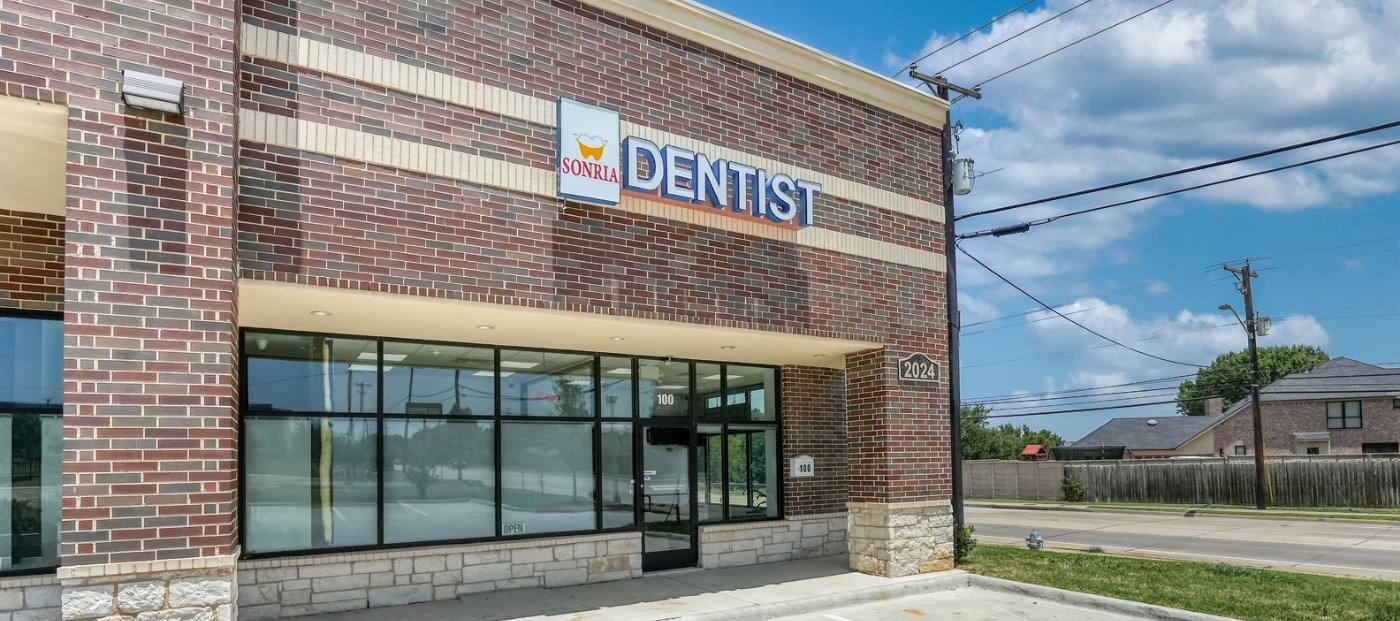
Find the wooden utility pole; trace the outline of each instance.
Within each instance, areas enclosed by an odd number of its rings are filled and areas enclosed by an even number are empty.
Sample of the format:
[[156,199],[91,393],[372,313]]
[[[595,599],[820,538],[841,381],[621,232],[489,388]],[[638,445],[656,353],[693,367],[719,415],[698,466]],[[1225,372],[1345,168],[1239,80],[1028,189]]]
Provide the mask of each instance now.
[[1261,381],[1257,342],[1258,322],[1254,307],[1252,280],[1259,274],[1251,269],[1250,260],[1245,260],[1243,268],[1234,268],[1226,264],[1223,268],[1235,275],[1239,280],[1239,288],[1245,299],[1245,327],[1248,337],[1249,356],[1251,375],[1250,397],[1252,405],[1254,445],[1256,477],[1256,509],[1263,510],[1267,505],[1267,479],[1260,398]]

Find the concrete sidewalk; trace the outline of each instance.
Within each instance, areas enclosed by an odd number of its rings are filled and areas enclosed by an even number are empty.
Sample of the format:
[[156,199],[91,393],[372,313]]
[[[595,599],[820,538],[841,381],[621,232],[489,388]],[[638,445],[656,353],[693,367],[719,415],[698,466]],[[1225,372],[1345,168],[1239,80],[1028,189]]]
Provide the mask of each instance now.
[[[975,603],[981,593],[989,599],[1025,605],[1052,601],[1081,610],[1078,621],[1106,621],[1142,617],[1201,621],[1221,618],[1094,596],[985,578],[958,571],[898,578],[883,578],[850,571],[845,555],[717,570],[682,570],[651,575],[640,579],[551,589],[535,588],[498,591],[467,596],[460,600],[361,610],[317,616],[314,621],[408,621],[451,620],[492,621],[766,621],[787,616],[808,614],[912,596],[959,591],[963,600]],[[958,617],[971,620],[1000,618],[974,603]]]

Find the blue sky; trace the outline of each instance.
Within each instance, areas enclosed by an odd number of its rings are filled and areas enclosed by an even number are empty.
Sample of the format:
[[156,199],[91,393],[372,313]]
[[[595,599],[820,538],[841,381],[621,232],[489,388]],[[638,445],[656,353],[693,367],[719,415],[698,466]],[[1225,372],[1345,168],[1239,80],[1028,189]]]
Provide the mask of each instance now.
[[[1175,0],[1119,27],[984,85],[984,100],[956,104],[953,117],[966,126],[959,147],[981,173],[973,193],[956,202],[962,214],[1205,163],[1400,119],[1400,7],[1387,0],[1237,0]],[[1400,150],[1399,145],[1325,163],[1047,224],[1022,235],[968,240],[963,247],[1011,280],[1099,332],[1163,358],[1201,364],[1246,345],[1243,331],[1219,304],[1244,305],[1222,262],[1256,257],[1258,313],[1273,318],[1274,330],[1261,344],[1305,344],[1373,364],[1400,367]],[[962,387],[965,399],[1084,388],[1086,396],[1125,390],[1106,386],[1190,374],[1194,367],[1165,363],[1116,347],[1048,313],[962,256],[958,264],[964,322]],[[831,0],[704,0],[704,4],[886,75],[1020,4],[1020,0],[967,2],[898,0],[859,3]],[[950,80],[968,87],[1157,4],[1161,0],[1094,0],[947,73]],[[1184,187],[1400,138],[1400,128],[1371,135],[1182,177],[960,222],[958,232],[976,231]],[[920,63],[921,71],[935,73],[1083,1],[1042,0]],[[1002,420],[1052,429],[1072,441],[1114,416],[1167,416],[1175,409],[1167,405]],[[1090,403],[1089,398],[997,405],[993,415],[1134,404],[1130,401]],[[1175,392],[1137,394],[1145,401],[1167,401]],[[1174,388],[1175,381],[1130,388]]]

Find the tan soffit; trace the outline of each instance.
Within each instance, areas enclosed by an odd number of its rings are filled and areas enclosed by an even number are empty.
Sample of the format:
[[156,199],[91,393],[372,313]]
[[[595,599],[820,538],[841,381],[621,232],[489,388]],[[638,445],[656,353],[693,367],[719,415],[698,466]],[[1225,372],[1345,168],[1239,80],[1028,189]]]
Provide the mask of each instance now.
[[[245,24],[242,28],[242,52],[247,55],[341,76],[358,81],[550,127],[557,126],[556,101],[547,100],[330,44]],[[626,135],[634,135],[662,145],[670,144],[718,158],[740,162],[774,171],[781,170],[794,177],[822,183],[823,194],[881,208],[928,221],[943,222],[944,210],[941,205],[843,178],[830,172],[809,169],[630,122],[624,122],[620,130]]]
[[0,209],[63,216],[66,209],[66,174],[68,110],[66,106],[11,97],[0,96],[0,145],[5,145],[0,151]]
[[580,0],[585,4],[644,24],[836,92],[941,130],[945,123],[948,103],[929,94],[749,23],[688,0]]
[[[800,365],[842,369],[845,354],[883,347],[879,343],[675,322],[391,294],[248,279],[238,280],[239,322],[244,329],[259,328],[520,347],[554,349],[774,365]],[[313,310],[331,314],[325,316],[312,314]]]

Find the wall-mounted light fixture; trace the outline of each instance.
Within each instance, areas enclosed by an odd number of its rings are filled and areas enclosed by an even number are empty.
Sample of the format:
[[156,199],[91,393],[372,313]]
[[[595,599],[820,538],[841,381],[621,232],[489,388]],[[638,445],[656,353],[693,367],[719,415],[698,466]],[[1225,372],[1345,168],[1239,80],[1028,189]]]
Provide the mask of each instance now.
[[184,85],[182,81],[130,70],[123,70],[121,93],[124,103],[132,108],[152,110],[173,114],[184,114]]

